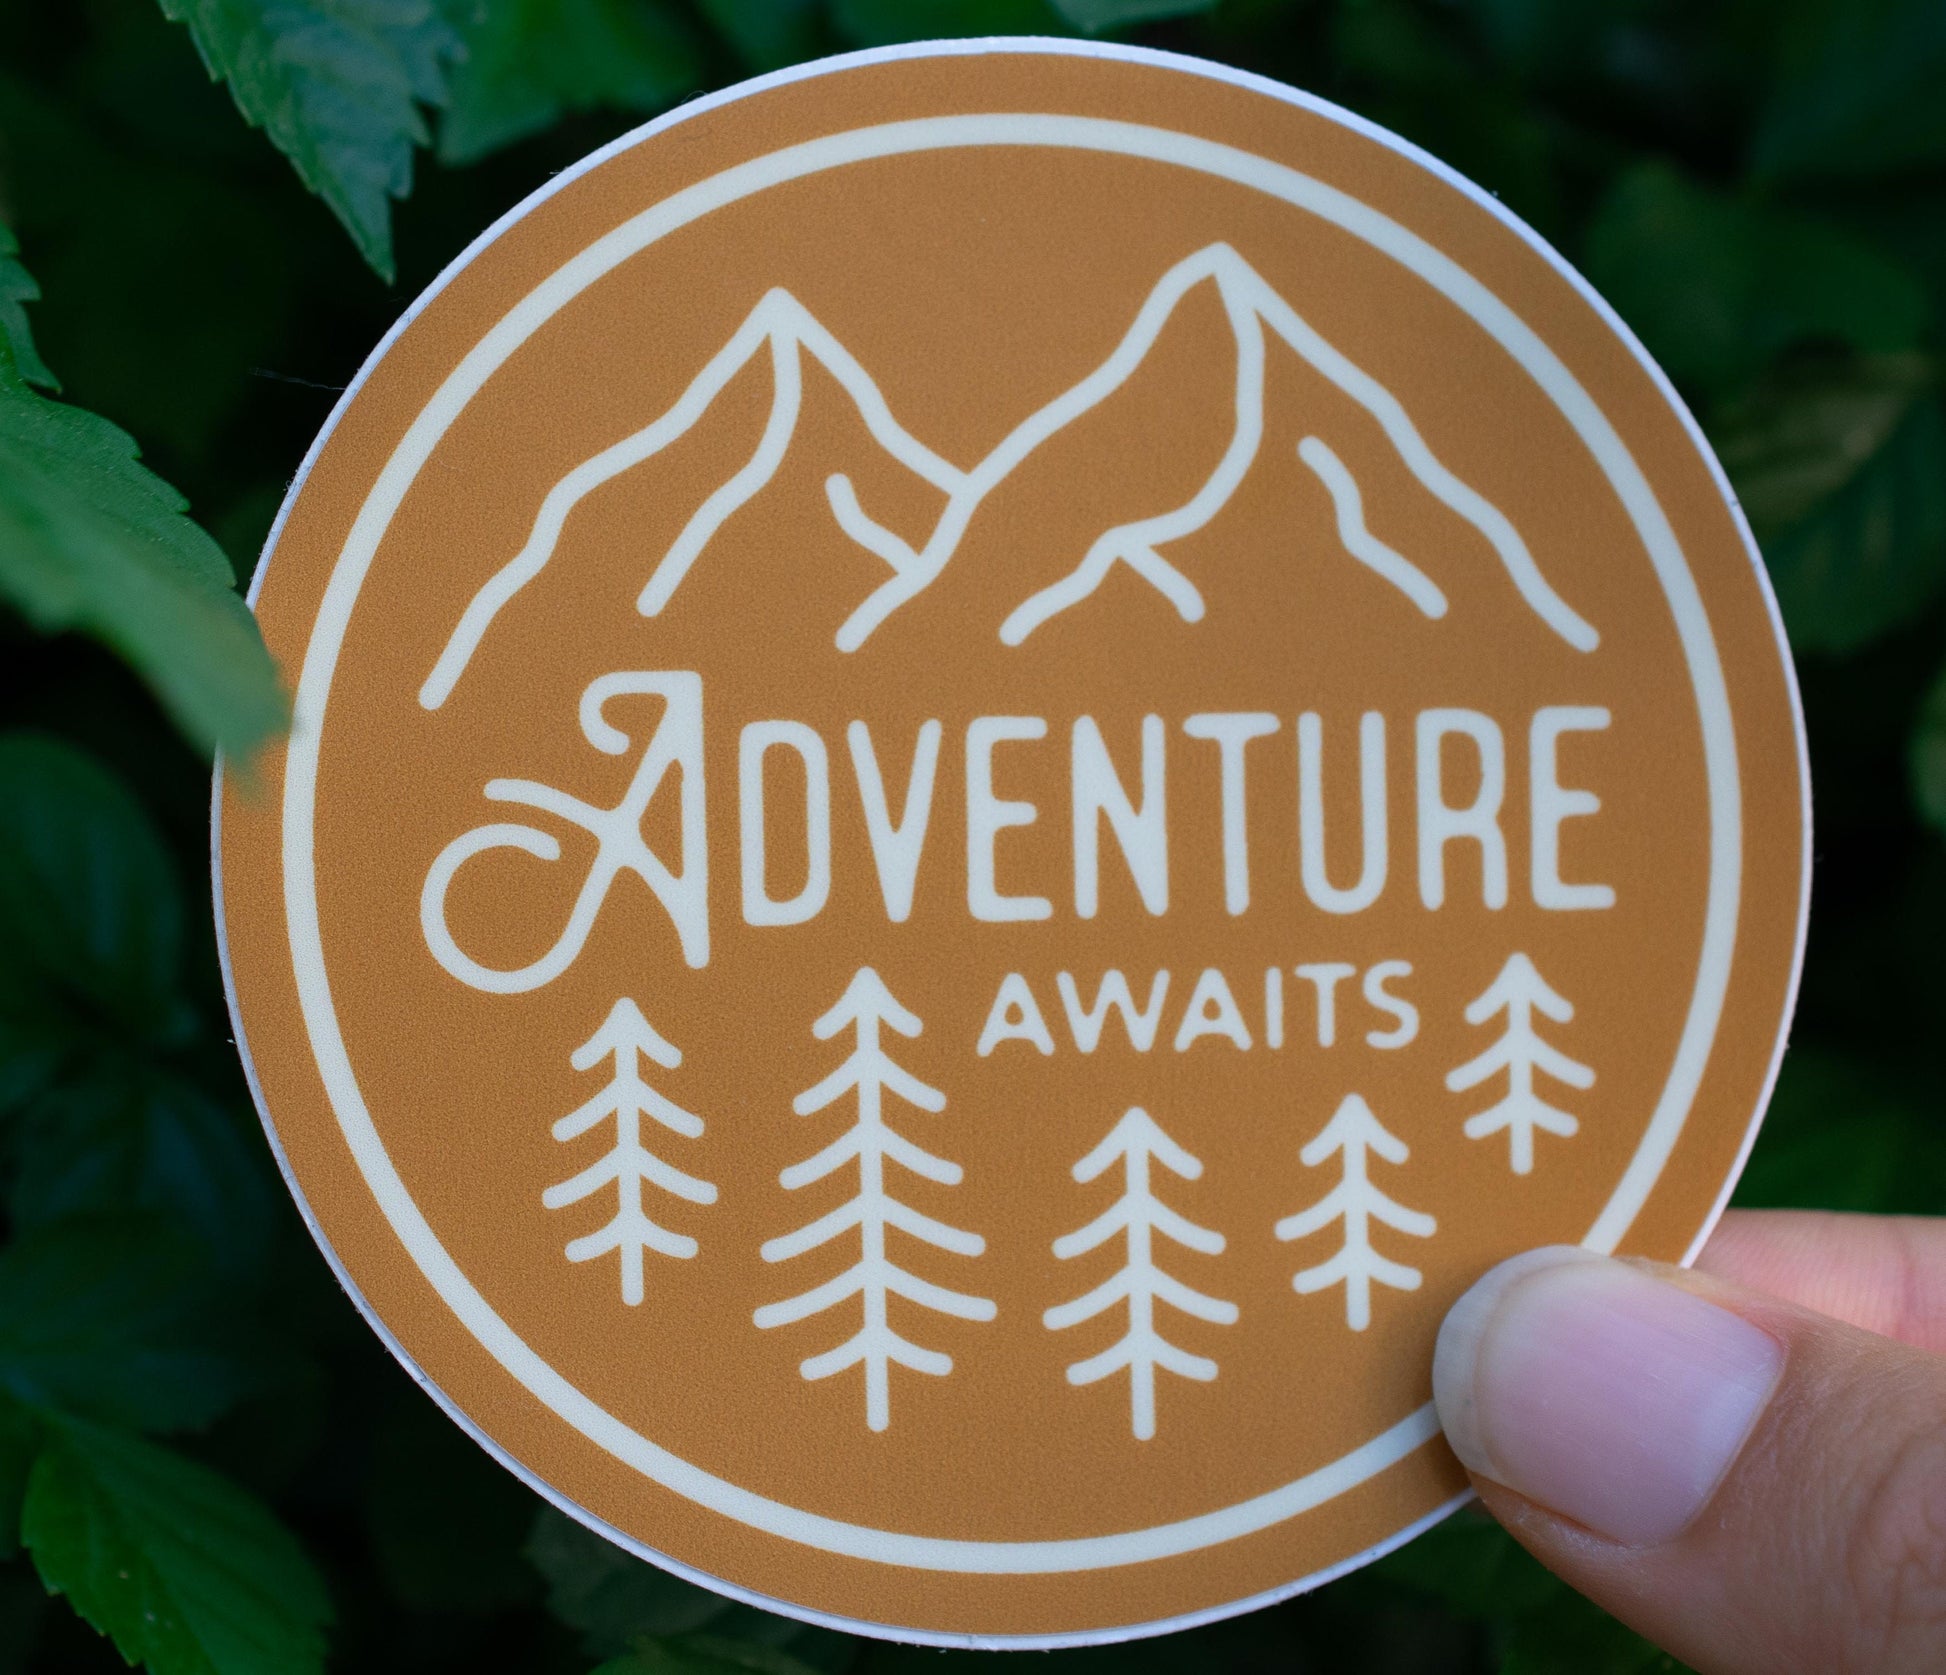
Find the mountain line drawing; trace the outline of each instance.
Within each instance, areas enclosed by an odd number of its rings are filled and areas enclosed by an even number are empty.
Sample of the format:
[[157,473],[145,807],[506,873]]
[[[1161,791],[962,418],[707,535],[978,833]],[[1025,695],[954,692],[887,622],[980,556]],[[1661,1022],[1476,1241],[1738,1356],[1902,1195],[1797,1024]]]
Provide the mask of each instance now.
[[[1234,338],[1236,361],[1233,429],[1221,458],[1197,492],[1176,508],[1106,529],[1066,574],[1018,604],[999,627],[1001,641],[1017,647],[1049,619],[1089,598],[1119,564],[1146,580],[1191,624],[1206,614],[1202,593],[1159,549],[1201,530],[1226,506],[1263,449],[1267,332],[1371,415],[1419,485],[1482,535],[1527,606],[1564,642],[1586,653],[1600,636],[1549,584],[1510,519],[1437,459],[1396,396],[1313,329],[1233,247],[1216,242],[1182,259],[1158,280],[1117,346],[1097,368],[1019,423],[981,461],[962,470],[922,442],[895,418],[877,384],[859,360],[787,290],[772,288],[663,415],[567,471],[546,494],[522,548],[474,595],[420,691],[426,709],[443,706],[498,613],[551,562],[573,509],[602,486],[653,458],[693,429],[736,375],[767,349],[774,393],[762,435],[748,460],[703,500],[647,578],[636,601],[641,615],[658,616],[724,523],[772,480],[787,455],[802,411],[806,354],[835,380],[880,448],[946,497],[931,532],[916,543],[871,518],[848,476],[834,472],[824,484],[830,511],[843,533],[891,571],[846,618],[834,637],[840,652],[856,652],[891,615],[939,579],[981,505],[1036,450],[1120,389],[1139,369],[1184,298],[1204,283],[1215,286]],[[1323,439],[1307,434],[1295,452],[1329,494],[1342,547],[1432,620],[1447,614],[1447,596],[1423,570],[1370,533],[1357,480]]]

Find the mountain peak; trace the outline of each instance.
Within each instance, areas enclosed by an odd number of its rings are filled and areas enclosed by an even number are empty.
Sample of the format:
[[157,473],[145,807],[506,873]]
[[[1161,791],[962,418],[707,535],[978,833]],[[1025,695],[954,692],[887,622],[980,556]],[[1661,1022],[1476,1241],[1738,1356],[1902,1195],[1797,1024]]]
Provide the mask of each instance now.
[[[1016,605],[996,630],[1004,644],[1018,647],[1046,622],[1090,597],[1118,564],[1151,584],[1187,623],[1202,620],[1206,607],[1200,590],[1161,550],[1203,529],[1226,506],[1261,453],[1265,427],[1265,368],[1269,344],[1279,342],[1370,415],[1418,485],[1479,533],[1530,610],[1559,638],[1583,653],[1599,645],[1599,633],[1555,592],[1507,516],[1439,461],[1396,396],[1317,333],[1232,245],[1216,241],[1180,260],[1159,278],[1107,360],[1019,423],[971,468],[953,466],[899,422],[864,365],[790,291],[772,287],[666,413],[567,472],[545,496],[524,546],[474,595],[421,690],[422,706],[443,705],[499,611],[547,566],[579,501],[622,474],[641,467],[692,429],[735,376],[767,349],[774,379],[771,408],[755,451],[698,506],[642,586],[637,609],[652,618],[668,607],[690,570],[727,521],[772,481],[798,433],[806,355],[834,379],[881,450],[946,497],[930,533],[916,542],[891,530],[864,510],[850,476],[834,472],[825,482],[827,503],[841,531],[891,572],[843,621],[834,638],[839,652],[855,653],[895,612],[939,579],[985,500],[1042,446],[1107,400],[1140,369],[1184,298],[1201,285],[1216,287],[1237,352],[1232,434],[1211,474],[1187,501],[1162,513],[1114,525],[1095,539],[1071,571]],[[1373,536],[1365,524],[1362,495],[1349,468],[1321,437],[1305,436],[1296,441],[1296,456],[1318,479],[1332,500],[1341,546],[1430,620],[1446,615],[1447,596],[1417,565]]]

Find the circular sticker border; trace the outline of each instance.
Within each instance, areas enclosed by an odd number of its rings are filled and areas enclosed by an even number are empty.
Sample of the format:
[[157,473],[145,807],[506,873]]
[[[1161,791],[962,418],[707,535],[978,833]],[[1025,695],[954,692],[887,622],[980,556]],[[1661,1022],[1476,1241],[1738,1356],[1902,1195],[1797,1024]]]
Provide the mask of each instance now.
[[[1681,547],[1647,480],[1597,404],[1540,337],[1478,280],[1419,236],[1349,194],[1264,157],[1191,134],[1071,114],[1012,114],[924,117],[824,135],[735,165],[670,195],[584,247],[500,318],[448,374],[388,457],[335,562],[303,656],[285,772],[282,857],[293,970],[314,1060],[345,1142],[387,1223],[456,1320],[522,1387],[587,1440],[671,1492],[766,1534],[856,1560],[971,1574],[1058,1574],[1173,1557],[1287,1522],[1380,1473],[1439,1435],[1430,1402],[1348,1454],[1287,1484],[1229,1507],[1137,1531],[1047,1541],[983,1542],[876,1530],[774,1502],[685,1462],[614,1418],[546,1364],[495,1312],[448,1254],[396,1171],[366,1107],[338,1027],[321,945],[313,856],[315,780],[331,680],[357,595],[395,512],[447,428],[488,379],[546,320],[596,280],[680,226],[776,185],[860,161],[927,150],[1001,146],[1076,149],[1143,158],[1227,179],[1333,223],[1406,267],[1466,314],[1539,385],[1593,457],[1642,542],[1672,613],[1697,704],[1711,808],[1709,886],[1697,979],[1670,1074],[1635,1155],[1582,1245],[1612,1252],[1649,1196],[1684,1126],[1721,1022],[1741,905],[1741,784],[1728,693],[1710,622]],[[565,185],[689,117],[798,80],[914,58],[1038,53],[1131,62],[1221,81],[1330,119],[1406,158],[1490,213],[1571,284],[1643,368],[1702,456],[1751,562],[1786,677],[1806,832],[1786,1021],[1802,974],[1809,892],[1809,772],[1801,704],[1780,616],[1753,539],[1720,466],[1684,404],[1626,326],[1574,270],[1496,200],[1428,154],[1356,115],[1294,88],[1195,58],[1120,45],[1024,38],[915,44],[836,56],[750,80],[633,129],[554,178],[472,241],[395,323],[349,384],[290,485],[249,592],[253,606],[285,522],[339,421],[401,334],[451,281],[506,230]],[[212,858],[220,964],[245,1075],[287,1185],[340,1282],[391,1352],[470,1436],[549,1501],[625,1548],[719,1591],[807,1621],[929,1645],[1053,1648],[1165,1633],[1257,1608],[1326,1582],[1411,1539],[1468,1499],[1464,1494],[1375,1547],[1275,1589],[1152,1623],[1044,1635],[945,1634],[831,1615],[726,1582],[619,1532],[525,1469],[438,1389],[374,1312],[329,1242],[279,1143],[247,1043],[228,950],[221,871],[222,759],[213,787]],[[1703,1245],[1742,1170],[1783,1059],[1782,1027],[1734,1164],[1685,1262]]]

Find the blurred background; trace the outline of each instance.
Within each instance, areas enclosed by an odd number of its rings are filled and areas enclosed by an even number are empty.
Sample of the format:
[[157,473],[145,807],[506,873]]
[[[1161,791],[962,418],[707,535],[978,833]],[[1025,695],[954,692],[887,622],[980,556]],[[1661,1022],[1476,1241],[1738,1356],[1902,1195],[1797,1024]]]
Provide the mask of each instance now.
[[[843,48],[951,34],[1091,34],[1203,55],[1309,89],[1399,132],[1491,190],[1592,279],[1668,371],[1713,439],[1763,546],[1805,688],[1818,818],[1812,942],[1793,1048],[1738,1202],[1933,1213],[1946,1208],[1946,337],[1946,0],[159,0],[0,0],[0,331],[0,1513],[0,1674],[148,1667],[159,1675],[303,1675],[314,1670],[821,1675],[960,1666],[973,1657],[865,1642],[732,1605],[640,1565],[549,1510],[438,1415],[342,1299],[278,1183],[229,1045],[207,906],[208,751],[247,748],[283,723],[276,678],[237,599],[288,482],[344,385],[406,304],[475,234],[556,171],[653,112],[758,71]],[[1059,1669],[1620,1675],[1678,1667],[1554,1582],[1476,1514],[1464,1514],[1379,1565],[1298,1601],[1206,1629],[1116,1649],[1043,1655]]]

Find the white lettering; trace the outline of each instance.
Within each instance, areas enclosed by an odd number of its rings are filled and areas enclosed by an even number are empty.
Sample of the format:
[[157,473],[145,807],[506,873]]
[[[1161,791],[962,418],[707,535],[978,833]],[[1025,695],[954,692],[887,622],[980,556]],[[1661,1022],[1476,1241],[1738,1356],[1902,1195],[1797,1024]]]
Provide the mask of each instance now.
[[846,731],[874,861],[889,919],[904,923],[910,915],[918,867],[929,823],[943,730],[939,720],[927,720],[920,727],[901,818],[895,826],[892,822],[882,774],[867,725],[861,720],[853,720]]
[[[474,988],[493,993],[524,993],[546,985],[569,968],[581,952],[616,877],[626,869],[641,878],[671,917],[687,964],[700,969],[709,963],[709,935],[701,676],[689,671],[623,671],[597,676],[582,693],[578,711],[584,736],[598,750],[613,757],[627,753],[632,739],[605,716],[605,706],[614,698],[638,694],[663,697],[666,708],[619,803],[612,810],[593,807],[550,786],[520,779],[490,782],[493,800],[535,807],[579,825],[596,839],[596,852],[559,937],[547,953],[525,967],[507,971],[482,965],[460,949],[447,923],[446,897],[457,871],[474,856],[495,850],[517,850],[547,863],[561,859],[562,847],[554,834],[531,826],[496,821],[461,834],[443,849],[428,871],[420,897],[420,924],[430,952],[452,976]],[[680,871],[672,871],[642,838],[643,816],[672,767],[679,777]]]
[[1042,740],[1049,729],[1041,717],[983,716],[968,724],[966,747],[968,902],[973,918],[987,922],[1041,921],[1052,916],[1052,903],[1043,896],[1004,896],[997,890],[995,842],[1000,830],[1034,824],[1038,811],[1032,802],[996,799],[992,787],[992,753],[998,742]]
[[1267,1048],[1280,1049],[1284,1044],[1284,997],[1283,972],[1281,967],[1273,966],[1265,970],[1265,1036]]
[[[1505,747],[1500,727],[1486,715],[1467,709],[1430,709],[1417,716],[1417,791],[1419,884],[1422,901],[1428,909],[1439,909],[1445,902],[1444,846],[1457,839],[1476,839],[1481,847],[1483,901],[1488,908],[1502,909],[1508,901],[1507,847],[1497,820],[1505,793]],[[1461,808],[1445,802],[1442,771],[1442,742],[1450,734],[1472,739],[1480,758],[1480,784],[1472,802]]]
[[[1548,911],[1604,910],[1616,905],[1613,885],[1564,879],[1563,827],[1601,812],[1603,801],[1560,762],[1564,737],[1610,729],[1611,710],[1594,705],[1551,705],[1527,712],[1527,811],[1520,811],[1502,722],[1476,709],[1444,707],[1418,711],[1412,726],[1417,890],[1423,907],[1435,911],[1471,893],[1470,850],[1455,880],[1453,846],[1479,845],[1481,903],[1496,911],[1510,903],[1510,837],[1526,837],[1531,900]],[[1068,726],[1074,911],[1083,920],[1101,916],[1103,848],[1116,846],[1146,915],[1164,916],[1175,892],[1167,805],[1168,727],[1160,713],[1140,717],[1138,782],[1134,761],[1112,755],[1097,717],[1083,714],[1068,722],[1026,715],[976,716],[966,728],[967,905],[974,919],[991,923],[1042,921],[1055,916],[1048,894],[1003,892],[999,835],[1040,823],[1036,801],[997,795],[995,756],[999,745],[1049,740],[1053,724]],[[773,720],[744,727],[738,757],[744,916],[752,925],[796,925],[828,906],[833,868],[830,769],[824,741],[802,722]],[[1348,760],[1326,782],[1324,718],[1314,710],[1295,716],[1298,882],[1307,903],[1334,916],[1358,914],[1382,899],[1391,879],[1390,740],[1401,718],[1370,710],[1359,715],[1354,811]],[[938,791],[945,728],[937,718],[920,721],[902,785],[885,726],[854,718],[845,731],[876,880],[890,922],[909,921]],[[1223,903],[1229,917],[1247,914],[1253,900],[1249,744],[1279,732],[1278,717],[1259,711],[1197,711],[1181,722],[1184,735],[1216,746]],[[784,900],[773,893],[773,862],[794,880],[795,864],[766,852],[764,763],[773,745],[793,751],[805,765],[807,866],[802,888]],[[430,947],[469,982],[539,982],[567,952],[565,945],[535,967],[500,975],[475,966],[453,947],[439,920],[448,876],[486,840],[471,834],[438,863],[439,911],[421,903]],[[666,900],[690,899],[689,881],[631,859],[613,864],[643,871]],[[700,816],[700,772],[685,773],[685,832]],[[705,959],[705,923],[685,926],[685,953]],[[1347,878],[1348,827],[1358,827],[1358,870]],[[523,838],[515,846],[545,857],[542,837]],[[1045,846],[1022,842],[1022,867]],[[1267,986],[1263,1035],[1272,1033]]]
[[1022,1040],[1032,1043],[1043,1056],[1052,1056],[1056,1045],[1024,975],[1009,972],[1002,981],[979,1038],[976,1051],[979,1056],[988,1056],[1005,1040]]
[[1319,714],[1306,711],[1297,721],[1301,877],[1307,897],[1318,907],[1335,914],[1353,914],[1371,905],[1382,891],[1389,869],[1386,735],[1383,715],[1366,711],[1360,722],[1360,784],[1362,847],[1361,869],[1357,883],[1346,890],[1334,886],[1329,879],[1326,858],[1322,760],[1322,723]]
[[1111,1006],[1120,1011],[1131,1045],[1139,1052],[1148,1052],[1154,1044],[1170,979],[1168,970],[1158,971],[1153,978],[1146,1007],[1138,1013],[1127,979],[1119,969],[1111,969],[1103,976],[1092,1006],[1084,1012],[1075,980],[1066,970],[1057,974],[1057,984],[1076,1046],[1085,1054],[1096,1050]]
[[[802,722],[775,720],[750,723],[741,731],[739,749],[739,792],[743,913],[746,922],[754,926],[780,926],[807,922],[823,908],[829,896],[831,880],[831,835],[828,755],[820,735]],[[784,900],[773,899],[767,891],[763,755],[774,746],[792,750],[802,759],[806,775],[806,833],[808,860],[805,884],[796,895]]]
[[1408,962],[1397,960],[1381,961],[1367,969],[1362,980],[1362,991],[1365,999],[1373,1008],[1391,1016],[1396,1021],[1392,1029],[1369,1031],[1365,1037],[1366,1044],[1378,1049],[1393,1050],[1403,1048],[1418,1036],[1420,1020],[1417,1008],[1409,1002],[1388,992],[1383,986],[1388,978],[1410,977],[1413,968]]
[[1550,706],[1536,711],[1530,729],[1531,889],[1536,906],[1561,911],[1612,908],[1616,899],[1614,888],[1605,884],[1568,884],[1560,878],[1559,840],[1561,823],[1570,818],[1592,815],[1600,810],[1600,799],[1588,790],[1560,786],[1558,779],[1557,746],[1562,733],[1606,730],[1612,721],[1608,708],[1589,706]]
[[1134,807],[1113,767],[1096,721],[1085,715],[1073,723],[1071,746],[1071,789],[1076,913],[1083,918],[1095,918],[1099,903],[1099,821],[1104,814],[1121,848],[1146,911],[1154,917],[1167,911],[1169,891],[1165,791],[1165,728],[1160,716],[1148,715],[1141,724],[1141,806]]
[[1317,1001],[1316,1017],[1318,1046],[1324,1047],[1335,1045],[1335,993],[1338,982],[1355,975],[1356,967],[1346,963],[1329,962],[1302,965],[1294,968],[1294,973],[1299,979],[1311,982],[1316,989]]
[[1227,982],[1220,971],[1208,967],[1198,979],[1173,1042],[1175,1052],[1183,1052],[1198,1039],[1208,1035],[1221,1035],[1242,1051],[1251,1049],[1252,1040]]
[[1215,741],[1219,752],[1219,784],[1226,912],[1237,917],[1246,911],[1250,902],[1245,765],[1245,747],[1249,741],[1275,733],[1280,725],[1276,716],[1263,712],[1214,712],[1191,715],[1184,723],[1184,731],[1190,737]]

